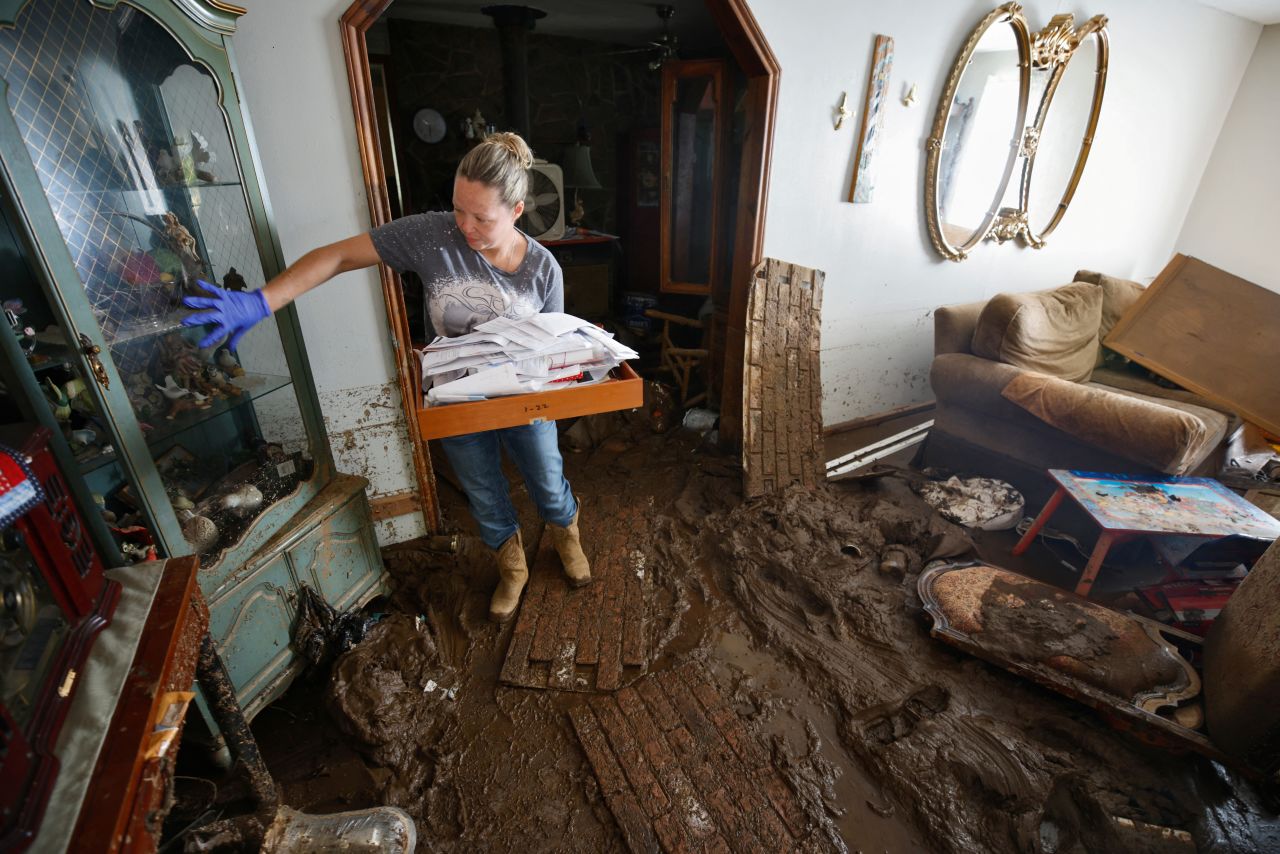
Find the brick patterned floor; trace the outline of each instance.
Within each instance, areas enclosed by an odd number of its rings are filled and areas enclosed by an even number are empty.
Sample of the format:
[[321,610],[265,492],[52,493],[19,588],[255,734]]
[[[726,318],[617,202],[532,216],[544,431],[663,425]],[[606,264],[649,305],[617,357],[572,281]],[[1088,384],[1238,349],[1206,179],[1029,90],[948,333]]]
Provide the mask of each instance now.
[[603,795],[632,852],[773,852],[822,850],[821,838],[789,787],[773,767],[767,751],[695,665],[686,665],[642,679],[610,695],[597,695],[569,712],[579,739],[599,781]]
[[[640,561],[627,547],[629,538],[644,521],[640,510],[614,497],[583,511],[582,532],[584,549],[592,565],[593,583],[575,590],[568,586],[549,531],[543,532],[500,676],[502,683],[525,687],[581,691],[612,691],[644,674],[649,655],[646,627],[646,595],[650,580]],[[613,522],[607,527],[591,524],[590,509],[598,519],[609,513]],[[604,529],[607,533],[593,540],[589,532]]]

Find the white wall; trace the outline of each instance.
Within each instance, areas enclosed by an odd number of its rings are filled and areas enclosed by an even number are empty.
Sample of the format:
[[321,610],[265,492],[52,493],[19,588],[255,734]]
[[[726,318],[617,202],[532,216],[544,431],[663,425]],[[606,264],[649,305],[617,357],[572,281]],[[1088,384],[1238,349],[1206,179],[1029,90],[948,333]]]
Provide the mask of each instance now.
[[1280,35],[1280,24],[1264,28],[1243,82],[1236,95],[1178,241],[1178,251],[1192,255],[1267,288],[1280,292],[1280,262],[1276,261],[1275,242],[1280,232]]
[[[932,308],[985,298],[999,291],[1033,289],[1068,282],[1079,267],[1141,280],[1155,276],[1174,251],[1178,233],[1262,27],[1186,0],[1110,0],[1097,6],[1031,1],[1023,5],[1030,26],[1038,30],[1056,13],[1073,12],[1078,23],[1097,13],[1108,14],[1111,54],[1107,90],[1093,151],[1072,207],[1043,250],[1012,244],[978,246],[964,263],[941,260],[930,245],[922,212],[924,151],[940,89],[966,34],[996,3],[922,0],[908,4],[827,0],[750,0],[750,6],[783,68],[765,238],[766,255],[826,270],[823,322],[824,421],[827,425],[933,397],[927,382],[932,350]],[[895,37],[888,109],[875,163],[876,187],[872,204],[844,203],[874,34]],[[838,132],[832,132],[831,112],[845,90],[859,112]],[[905,83],[918,83],[918,101],[908,109],[899,100]]]
[[[338,24],[350,0],[261,0],[251,3],[234,39],[235,54],[286,263],[291,263],[312,248],[357,234],[370,228]],[[379,282],[375,269],[347,273],[298,300],[298,311],[338,469],[370,478],[372,497],[416,488]],[[413,538],[423,531],[420,515],[379,523],[379,538],[385,543]]]
[[[1175,249],[1177,237],[1262,28],[1187,0],[1111,0],[1100,9],[1037,1],[1024,4],[1031,24],[1042,27],[1054,13],[1072,11],[1079,20],[1100,11],[1109,14],[1112,54],[1107,94],[1091,160],[1072,208],[1044,250],[985,244],[963,263],[944,262],[932,250],[922,218],[923,149],[939,90],[964,36],[995,3],[921,0],[910,4],[839,0],[749,0],[783,69],[766,234],[766,254],[827,271],[823,329],[824,421],[829,424],[932,397],[926,380],[932,345],[932,308],[986,297],[1001,290],[1038,288],[1064,282],[1081,266],[1141,280],[1153,278]],[[286,260],[369,227],[337,23],[349,0],[256,0],[240,23],[236,53]],[[336,458],[341,469],[371,476],[374,495],[397,492],[414,484],[377,279],[372,271],[348,274],[300,300],[299,310]],[[874,203],[854,206],[843,201],[851,173],[858,114],[836,133],[830,119],[843,90],[859,111],[875,33],[896,37],[886,124],[875,166],[877,182]],[[422,530],[417,516],[381,526],[383,542],[408,539]],[[904,83],[919,83],[919,99],[910,109],[899,102]],[[1274,139],[1259,128],[1242,128],[1240,138]],[[1261,81],[1248,89],[1258,100],[1267,96]],[[1275,77],[1275,47],[1263,74]],[[1221,169],[1230,173],[1233,159],[1224,155]]]

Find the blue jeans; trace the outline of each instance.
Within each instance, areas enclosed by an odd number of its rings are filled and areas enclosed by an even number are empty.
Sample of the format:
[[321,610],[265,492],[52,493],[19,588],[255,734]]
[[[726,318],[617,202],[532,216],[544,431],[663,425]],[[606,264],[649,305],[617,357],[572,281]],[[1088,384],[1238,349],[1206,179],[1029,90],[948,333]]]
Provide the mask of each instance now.
[[517,532],[519,525],[509,494],[509,484],[502,470],[501,447],[505,448],[521,473],[541,517],[545,522],[562,527],[569,526],[577,513],[577,503],[564,476],[555,421],[444,438],[440,440],[447,457],[469,500],[471,512],[479,527],[481,537],[488,547],[496,549]]

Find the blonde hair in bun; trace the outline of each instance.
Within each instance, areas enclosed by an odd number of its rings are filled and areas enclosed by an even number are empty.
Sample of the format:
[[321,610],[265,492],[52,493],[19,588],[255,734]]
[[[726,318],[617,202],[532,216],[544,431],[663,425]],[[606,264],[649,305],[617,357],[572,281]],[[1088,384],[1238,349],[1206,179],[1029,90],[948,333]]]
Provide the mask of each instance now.
[[500,132],[489,135],[464,156],[457,169],[456,176],[481,183],[496,189],[504,204],[512,208],[526,197],[529,183],[528,172],[533,163],[533,154],[525,140],[516,133]]

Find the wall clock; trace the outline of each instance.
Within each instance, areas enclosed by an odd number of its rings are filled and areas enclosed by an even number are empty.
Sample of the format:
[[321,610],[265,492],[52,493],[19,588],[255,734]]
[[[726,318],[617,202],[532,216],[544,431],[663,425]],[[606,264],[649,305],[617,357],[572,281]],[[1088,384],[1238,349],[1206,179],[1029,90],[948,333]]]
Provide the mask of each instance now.
[[422,108],[415,113],[412,122],[414,131],[418,138],[427,143],[433,144],[439,142],[446,134],[446,124],[442,115],[437,111],[431,108]]

